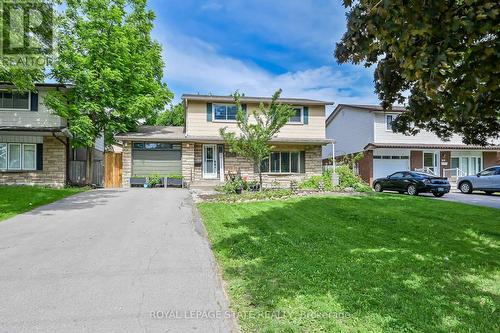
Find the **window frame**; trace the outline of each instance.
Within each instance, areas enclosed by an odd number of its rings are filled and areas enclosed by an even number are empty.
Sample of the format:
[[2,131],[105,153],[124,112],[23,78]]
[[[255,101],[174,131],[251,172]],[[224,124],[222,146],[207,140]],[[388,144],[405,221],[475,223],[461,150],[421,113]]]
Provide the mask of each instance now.
[[[300,171],[302,166],[301,164],[300,151],[295,150],[291,150],[289,151],[272,151],[270,155],[266,158],[262,160],[260,166],[262,174],[277,175],[286,175],[293,174],[293,175],[302,173]],[[273,154],[274,153],[278,153],[279,155],[279,172],[275,172],[271,171],[271,154]],[[288,154],[288,167],[289,171],[287,172],[282,172],[282,154]],[[292,153],[294,153],[298,154],[297,163],[297,172],[292,172]],[[267,165],[268,167],[267,171],[263,170],[262,171],[262,167],[263,161],[267,161]]]
[[[22,170],[30,171],[34,171],[37,170],[37,148],[36,144],[22,144],[22,167],[21,165]],[[25,165],[25,147],[27,146],[32,146],[34,149],[34,167],[32,168],[26,168]]]
[[290,118],[287,123],[288,124],[294,125],[292,124],[300,125],[304,124],[304,106],[292,106],[293,109],[300,109],[300,121],[290,121]]
[[[3,94],[0,98],[0,111],[31,111],[31,91],[28,91],[28,102],[27,109],[21,108],[13,108],[15,107],[9,108],[3,108]],[[10,93],[14,95],[14,94],[19,91],[15,90],[12,90]],[[1,95],[2,94],[5,92],[10,92],[7,90],[0,90]],[[14,102],[13,100],[13,104],[14,106]]]
[[[22,171],[23,162],[22,159],[22,151],[23,153],[22,145],[24,144],[20,143],[8,143],[7,156],[7,170],[18,171]],[[11,147],[14,146],[19,146],[19,168],[12,168],[10,165],[11,151]]]
[[[212,103],[212,107],[211,105],[212,111],[212,122],[226,122],[233,123],[238,121],[236,119],[237,115],[238,109],[236,104],[232,103]],[[226,108],[226,119],[217,119],[216,116],[215,110],[216,106],[225,106]],[[236,110],[235,119],[227,119],[227,107],[229,106],[233,107],[232,106],[236,107]]]
[[[392,124],[395,119],[397,116],[393,114],[386,114],[385,117],[385,131],[389,132],[393,132]],[[391,122],[389,127],[388,117],[391,117]]]
[[0,170],[8,170],[8,143],[0,143],[0,147],[3,146],[5,146],[5,165],[4,169],[0,164]]

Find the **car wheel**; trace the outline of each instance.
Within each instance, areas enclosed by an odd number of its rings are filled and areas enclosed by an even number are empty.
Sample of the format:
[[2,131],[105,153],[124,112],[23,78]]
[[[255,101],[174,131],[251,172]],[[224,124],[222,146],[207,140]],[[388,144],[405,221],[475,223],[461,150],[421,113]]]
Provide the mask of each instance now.
[[460,184],[459,188],[462,193],[468,194],[472,193],[472,185],[469,181],[465,181]]
[[416,196],[418,195],[418,191],[415,185],[412,184],[407,187],[407,193],[410,195]]
[[382,185],[380,183],[376,183],[374,186],[374,190],[377,192],[382,192],[383,190]]
[[436,197],[443,197],[444,195],[444,193],[438,193],[434,192],[433,195]]

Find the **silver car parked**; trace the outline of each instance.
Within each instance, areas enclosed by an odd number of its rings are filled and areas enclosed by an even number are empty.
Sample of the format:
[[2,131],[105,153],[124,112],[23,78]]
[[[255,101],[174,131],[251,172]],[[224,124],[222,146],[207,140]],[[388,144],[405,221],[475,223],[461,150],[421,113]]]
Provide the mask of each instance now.
[[487,194],[491,194],[495,192],[500,192],[500,166],[493,166],[495,167],[490,167],[482,171],[476,175],[470,176],[460,177],[457,182],[458,188],[462,193],[470,194],[474,191],[483,191]]

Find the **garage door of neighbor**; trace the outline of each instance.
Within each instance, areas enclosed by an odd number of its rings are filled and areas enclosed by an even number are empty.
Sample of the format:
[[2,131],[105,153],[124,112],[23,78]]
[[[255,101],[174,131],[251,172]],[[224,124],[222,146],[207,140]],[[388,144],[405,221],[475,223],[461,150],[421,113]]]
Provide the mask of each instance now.
[[400,171],[405,171],[410,169],[409,160],[409,156],[374,156],[374,163],[373,167],[374,173],[374,179],[386,177],[391,174]]
[[181,144],[161,143],[149,143],[135,142],[133,147],[132,160],[132,172],[133,176],[149,176],[153,174],[157,174],[161,176],[176,175],[181,174]]

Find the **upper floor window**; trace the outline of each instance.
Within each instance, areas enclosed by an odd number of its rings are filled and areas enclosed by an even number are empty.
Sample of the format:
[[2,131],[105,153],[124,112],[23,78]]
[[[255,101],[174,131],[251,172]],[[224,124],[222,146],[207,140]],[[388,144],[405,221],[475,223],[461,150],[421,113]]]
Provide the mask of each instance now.
[[213,104],[212,108],[213,112],[213,119],[226,121],[227,120],[236,120],[237,110],[237,106],[234,104]]
[[304,111],[303,107],[294,107],[293,110],[294,110],[294,114],[290,117],[289,122],[290,123],[303,123],[303,115]]
[[26,93],[14,92],[2,91],[0,94],[0,109],[11,110],[13,109],[18,110],[29,110],[29,94],[27,91]]
[[394,115],[387,115],[385,116],[386,122],[386,131],[393,131],[393,122],[396,118],[396,116]]

